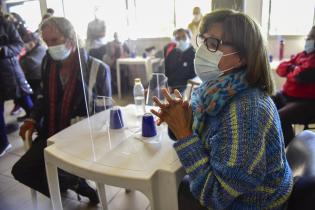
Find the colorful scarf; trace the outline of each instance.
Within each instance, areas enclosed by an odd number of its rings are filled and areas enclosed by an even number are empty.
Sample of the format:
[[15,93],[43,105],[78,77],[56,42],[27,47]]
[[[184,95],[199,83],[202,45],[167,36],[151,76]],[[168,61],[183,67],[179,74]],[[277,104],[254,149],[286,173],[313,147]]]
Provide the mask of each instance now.
[[[50,67],[49,80],[49,109],[48,132],[49,137],[53,135],[57,132],[69,126],[70,122],[70,111],[73,100],[74,93],[76,86],[78,70],[79,70],[79,62],[76,55],[78,53],[74,53],[75,56],[72,56],[71,61],[72,65],[70,65],[72,69],[68,69],[70,75],[67,82],[64,87],[62,97],[61,105],[61,109],[57,110],[58,104],[58,100],[59,91],[62,91],[58,83],[60,83],[59,74],[60,71],[57,70],[57,63],[53,61]],[[59,120],[57,123],[56,116],[60,114]]]
[[245,78],[246,71],[242,69],[243,70],[236,71],[223,76],[216,80],[202,83],[198,89],[192,93],[192,105],[194,109],[194,114],[193,131],[194,131],[200,134],[204,126],[204,121],[207,114],[211,116],[216,116],[224,106],[232,97],[241,92],[247,89],[249,86]]

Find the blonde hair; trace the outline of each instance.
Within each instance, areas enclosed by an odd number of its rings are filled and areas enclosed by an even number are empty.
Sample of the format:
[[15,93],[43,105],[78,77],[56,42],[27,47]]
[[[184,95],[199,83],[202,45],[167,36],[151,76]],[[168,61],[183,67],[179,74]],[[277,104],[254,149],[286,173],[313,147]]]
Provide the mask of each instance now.
[[264,38],[261,33],[260,28],[256,22],[247,15],[243,13],[225,9],[226,10],[217,10],[213,12],[206,14],[203,18],[200,25],[199,30],[201,35],[209,31],[213,24],[220,23],[223,27],[223,33],[222,40],[232,43],[234,48],[239,52],[241,59],[245,60],[247,66],[246,71],[246,78],[249,84],[254,87],[257,87],[271,95],[274,90],[274,85],[271,74],[267,51]]

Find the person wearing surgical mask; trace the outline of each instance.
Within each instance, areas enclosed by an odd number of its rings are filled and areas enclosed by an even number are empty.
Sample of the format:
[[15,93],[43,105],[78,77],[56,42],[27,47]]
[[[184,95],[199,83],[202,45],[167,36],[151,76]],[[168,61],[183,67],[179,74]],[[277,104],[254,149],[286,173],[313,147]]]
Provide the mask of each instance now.
[[279,76],[286,78],[281,90],[273,97],[275,103],[278,109],[282,124],[282,128],[286,145],[294,138],[295,134],[292,125],[295,124],[306,124],[315,122],[315,114],[314,110],[315,104],[315,37],[315,26],[313,26],[307,36],[304,47],[304,50],[296,55],[291,59],[280,63],[276,71]]
[[87,34],[86,45],[85,47],[88,52],[93,49],[97,49],[104,46],[106,43],[106,37],[105,39],[106,32],[106,28],[105,21],[95,18],[95,19],[88,23]]
[[178,88],[182,93],[185,89],[188,80],[195,77],[194,63],[193,63],[195,55],[195,51],[190,42],[190,32],[185,29],[181,28],[174,31],[173,36],[173,42],[169,43],[164,49],[165,61],[165,73],[168,78],[168,85],[173,89]]
[[[75,118],[87,116],[87,112],[92,113],[93,97],[99,95],[111,97],[111,80],[109,67],[102,62],[89,56],[84,49],[78,49],[75,31],[70,21],[62,17],[51,17],[42,22],[40,30],[44,41],[48,47],[47,52],[42,61],[41,89],[38,94],[33,108],[28,119],[26,119],[20,129],[20,136],[25,139],[28,130],[30,137],[35,130],[38,130],[38,136],[34,141],[33,145],[15,164],[12,169],[12,174],[15,179],[29,187],[34,189],[49,197],[49,193],[46,175],[43,151],[47,145],[47,139],[57,133],[71,125]],[[89,186],[85,179],[76,176],[61,170],[57,173],[59,173],[60,188],[64,191],[70,189],[85,197],[88,197],[91,204],[95,205],[100,202],[96,190]],[[86,103],[90,109],[86,111]]]
[[197,49],[197,46],[195,41],[196,37],[198,34],[198,29],[202,18],[202,14],[200,8],[201,7],[194,7],[193,10],[193,18],[191,22],[189,23],[188,28],[191,32],[192,36],[191,43],[194,48]]
[[285,155],[285,148],[278,111],[270,96],[273,92],[273,85],[266,47],[260,28],[257,23],[246,14],[230,10],[218,10],[205,15],[201,22],[197,43],[198,47],[195,57],[195,73],[201,78],[202,83],[193,93],[190,101],[185,101],[179,91],[174,90],[174,97],[164,88],[163,93],[165,99],[162,103],[156,96],[153,101],[161,108],[157,111],[152,109],[151,112],[158,117],[158,125],[165,122],[175,137],[175,142],[173,146],[187,174],[179,186],[178,195],[178,202],[179,210],[233,209],[286,209],[288,199],[292,191],[293,181],[292,173]]

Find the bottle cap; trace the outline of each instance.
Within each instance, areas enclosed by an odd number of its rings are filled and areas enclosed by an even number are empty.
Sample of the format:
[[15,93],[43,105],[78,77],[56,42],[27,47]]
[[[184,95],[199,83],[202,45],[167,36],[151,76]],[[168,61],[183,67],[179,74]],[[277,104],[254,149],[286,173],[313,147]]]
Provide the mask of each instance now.
[[140,78],[136,78],[134,79],[135,83],[141,83],[141,79]]

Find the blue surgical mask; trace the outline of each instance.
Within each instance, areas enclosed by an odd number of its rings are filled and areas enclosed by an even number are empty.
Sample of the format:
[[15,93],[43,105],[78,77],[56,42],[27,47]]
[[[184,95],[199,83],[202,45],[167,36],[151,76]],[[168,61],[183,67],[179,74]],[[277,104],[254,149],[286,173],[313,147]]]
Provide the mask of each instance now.
[[310,53],[314,51],[315,47],[315,41],[312,39],[308,39],[310,40],[306,40],[304,48],[304,50],[306,53]]
[[194,62],[196,76],[197,75],[203,82],[208,81],[212,81],[217,79],[224,74],[224,72],[228,71],[234,68],[234,67],[229,68],[224,70],[220,70],[218,66],[219,63],[222,57],[232,55],[237,53],[239,52],[235,52],[223,55],[223,52],[222,52],[218,50],[215,52],[210,52],[204,44],[203,44],[197,49]]
[[190,43],[188,39],[184,40],[180,40],[176,43],[176,47],[182,51],[186,51],[190,46]]
[[66,44],[61,44],[59,45],[48,47],[48,51],[53,60],[59,61],[61,60],[65,60],[70,54],[71,53],[71,49],[69,49],[64,45]]

